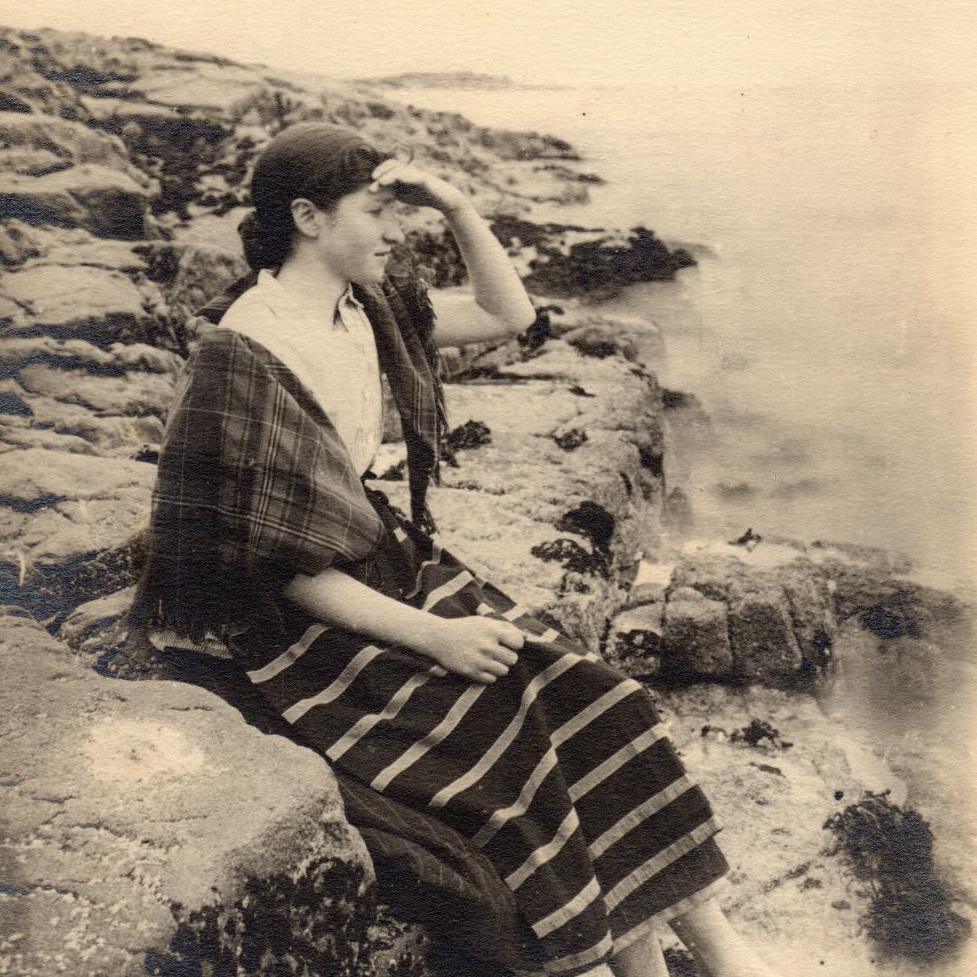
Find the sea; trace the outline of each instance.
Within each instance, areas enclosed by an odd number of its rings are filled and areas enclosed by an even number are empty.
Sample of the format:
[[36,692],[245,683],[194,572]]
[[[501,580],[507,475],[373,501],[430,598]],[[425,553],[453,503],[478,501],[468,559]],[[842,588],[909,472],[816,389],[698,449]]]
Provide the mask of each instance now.
[[405,89],[392,93],[399,101],[460,112],[479,124],[552,133],[568,140],[606,185],[592,187],[590,204],[541,211],[557,221],[612,227],[648,226],[669,243],[694,245],[699,264],[673,281],[630,288],[610,309],[652,319],[664,332],[668,358],[657,372],[664,385],[696,394],[711,419],[713,437],[684,462],[671,482],[690,495],[698,531],[708,535],[740,534],[749,527],[762,535],[844,541],[904,552],[937,581],[970,585],[977,581],[977,272],[977,203],[972,176],[977,169],[977,147],[966,140],[967,120],[977,117],[977,91],[825,88],[687,89],[621,85],[583,88]]
[[[552,133],[568,140],[605,184],[592,187],[588,205],[537,210],[538,217],[599,228],[647,226],[669,243],[691,249],[699,263],[670,281],[633,286],[602,308],[648,320],[661,328],[668,354],[655,370],[664,386],[695,395],[709,419],[706,434],[673,446],[665,477],[691,499],[695,535],[731,540],[749,528],[767,538],[837,541],[901,552],[913,560],[917,579],[970,596],[977,581],[977,186],[977,143],[967,139],[969,121],[977,117],[977,90],[842,87],[826,82],[823,87],[736,89],[637,86],[399,90],[392,97],[424,107],[459,112],[481,125]],[[938,861],[975,916],[977,897],[975,718],[977,714],[977,653],[966,629],[931,642],[882,643],[858,636],[848,643],[837,682],[822,706],[902,777],[909,801],[933,823]],[[934,974],[956,974],[959,961],[932,969]]]

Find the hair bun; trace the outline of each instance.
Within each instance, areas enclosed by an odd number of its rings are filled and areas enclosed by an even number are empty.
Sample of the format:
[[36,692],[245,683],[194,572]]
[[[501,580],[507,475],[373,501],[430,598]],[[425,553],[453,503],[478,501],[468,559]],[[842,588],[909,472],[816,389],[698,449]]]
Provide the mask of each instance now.
[[290,248],[290,233],[277,233],[264,227],[255,212],[252,208],[238,224],[237,230],[241,240],[245,258],[252,270],[257,271],[262,269],[278,267],[284,260]]

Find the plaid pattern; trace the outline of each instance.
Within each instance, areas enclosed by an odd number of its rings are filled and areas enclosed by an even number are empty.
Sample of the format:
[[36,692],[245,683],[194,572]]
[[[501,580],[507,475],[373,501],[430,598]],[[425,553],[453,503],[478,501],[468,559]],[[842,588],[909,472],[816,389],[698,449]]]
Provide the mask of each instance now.
[[[433,338],[434,313],[424,283],[405,269],[390,272],[381,287],[366,288],[354,287],[354,293],[361,302],[374,328],[380,365],[387,377],[401,417],[407,450],[412,519],[428,533],[434,533],[436,527],[424,500],[427,486],[432,477],[437,481],[440,443],[448,429],[444,397],[439,375],[440,359]],[[414,328],[401,328],[397,323],[414,323]]]
[[[354,284],[353,293],[364,309],[373,327],[380,366],[387,378],[400,415],[407,449],[412,520],[429,534],[437,529],[425,502],[426,489],[432,478],[437,482],[440,444],[448,429],[445,404],[440,377],[440,356],[433,339],[434,315],[426,284],[409,263],[392,266],[381,285],[366,287]],[[200,311],[200,316],[216,325],[233,302],[256,283],[258,273],[254,272],[236,281]]]
[[[373,551],[383,531],[339,436],[314,397],[285,366],[261,346],[229,330],[210,330],[203,335],[190,357],[178,388],[162,446],[153,504],[151,551],[131,620],[148,620],[200,642],[209,631],[223,636],[228,627],[242,627],[255,620],[281,621],[274,595],[297,571],[313,575],[336,561],[357,561]],[[373,327],[380,366],[387,376],[401,417],[408,455],[412,518],[426,533],[437,529],[426,505],[426,487],[437,474],[440,441],[447,429],[438,355],[432,337],[434,316],[424,284],[408,267],[394,269],[380,286],[353,288]],[[233,302],[256,282],[256,273],[238,280],[199,313],[208,322],[216,325]]]
[[215,330],[204,336],[191,356],[180,383],[162,447],[153,501],[152,550],[142,590],[151,619],[199,640],[208,630],[220,633],[227,625],[243,625],[275,607],[271,594],[297,572],[315,575],[335,561],[356,561],[368,555],[378,544],[383,530],[336,431],[311,394],[264,348],[231,330]]

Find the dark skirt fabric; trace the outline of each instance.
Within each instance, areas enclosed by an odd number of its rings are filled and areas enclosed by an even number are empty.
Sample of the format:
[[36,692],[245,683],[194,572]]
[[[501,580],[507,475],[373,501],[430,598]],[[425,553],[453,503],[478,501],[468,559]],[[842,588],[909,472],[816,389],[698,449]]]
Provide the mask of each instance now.
[[237,638],[232,649],[236,663],[274,711],[288,723],[300,740],[322,753],[344,778],[415,810],[427,812],[457,832],[490,863],[513,896],[521,920],[533,935],[532,969],[560,975],[581,972],[605,960],[708,893],[728,867],[713,838],[719,827],[704,795],[685,773],[646,689],[538,620],[395,514],[381,494],[369,492],[387,533],[372,558],[346,570],[388,596],[444,617],[486,615],[511,621],[528,637],[515,666],[494,684],[470,683],[403,646],[384,644],[313,620],[294,610],[268,630],[254,628]]

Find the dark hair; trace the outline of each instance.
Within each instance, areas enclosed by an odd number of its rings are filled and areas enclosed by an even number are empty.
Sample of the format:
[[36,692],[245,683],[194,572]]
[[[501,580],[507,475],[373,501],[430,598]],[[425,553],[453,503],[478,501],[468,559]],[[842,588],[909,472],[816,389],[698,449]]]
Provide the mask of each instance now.
[[273,138],[257,160],[252,177],[250,192],[254,209],[238,226],[247,262],[254,270],[279,267],[291,251],[295,228],[290,205],[297,198],[306,198],[322,209],[332,209],[344,195],[370,184],[373,169],[388,157],[353,132],[323,123],[307,122],[288,127]]

